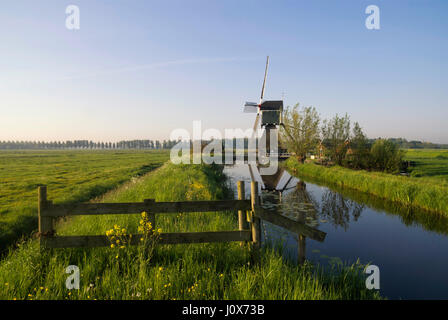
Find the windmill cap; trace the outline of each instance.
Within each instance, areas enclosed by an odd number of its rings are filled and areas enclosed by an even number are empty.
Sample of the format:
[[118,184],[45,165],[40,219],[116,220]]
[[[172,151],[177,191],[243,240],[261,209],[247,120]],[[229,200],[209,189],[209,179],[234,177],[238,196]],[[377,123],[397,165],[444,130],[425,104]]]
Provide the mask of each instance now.
[[260,106],[260,110],[265,111],[282,111],[283,109],[283,101],[281,100],[273,100],[269,101],[263,101],[261,105]]

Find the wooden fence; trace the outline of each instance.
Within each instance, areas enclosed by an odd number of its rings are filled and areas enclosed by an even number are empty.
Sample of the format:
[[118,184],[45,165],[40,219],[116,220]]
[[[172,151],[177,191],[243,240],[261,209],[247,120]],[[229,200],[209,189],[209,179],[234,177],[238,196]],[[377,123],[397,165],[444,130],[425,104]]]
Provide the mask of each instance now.
[[[82,215],[127,214],[137,214],[146,211],[154,228],[156,228],[156,214],[167,213],[210,212],[225,211],[238,211],[239,229],[235,231],[193,232],[173,233],[161,233],[158,244],[177,244],[238,241],[242,242],[250,241],[254,248],[259,248],[261,239],[260,218],[276,224],[293,232],[322,242],[325,237],[325,233],[300,223],[291,220],[285,217],[261,207],[259,201],[258,186],[257,182],[251,182],[251,200],[245,200],[244,187],[244,181],[239,181],[237,185],[238,189],[238,200],[206,201],[157,202],[152,199],[145,200],[141,202],[121,203],[91,203],[69,204],[55,204],[47,198],[47,190],[45,185],[38,188],[38,220],[41,245],[48,248],[95,247],[109,246],[110,242],[106,235],[56,236],[54,229],[54,220],[59,217]],[[136,234],[127,239],[131,245],[138,244],[141,235]]]

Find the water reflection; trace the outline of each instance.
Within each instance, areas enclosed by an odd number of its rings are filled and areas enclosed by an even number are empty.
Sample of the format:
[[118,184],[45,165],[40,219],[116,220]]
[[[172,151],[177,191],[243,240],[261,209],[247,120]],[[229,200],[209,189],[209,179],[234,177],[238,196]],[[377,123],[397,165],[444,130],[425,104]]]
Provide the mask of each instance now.
[[[315,179],[294,177],[284,170],[280,170],[275,177],[267,178],[260,176],[254,167],[252,171],[262,190],[262,205],[275,211],[293,221],[297,221],[316,228],[327,233],[327,238],[323,243],[300,237],[295,233],[265,221],[263,231],[265,243],[271,243],[276,247],[280,246],[285,257],[301,263],[306,258],[323,266],[330,265],[334,262],[354,263],[359,259],[363,263],[370,263],[380,266],[382,271],[381,282],[381,294],[390,298],[419,299],[423,298],[444,299],[448,297],[448,278],[445,273],[448,268],[448,218],[443,216],[408,207],[404,207],[396,203],[353,190],[328,184]],[[238,180],[252,181],[247,165],[240,167],[228,167],[224,170],[231,180],[231,186],[235,187]],[[246,188],[250,188],[250,183],[246,183]]]
[[[327,189],[318,200],[314,195],[308,192],[306,183],[291,175],[286,170],[279,168],[275,175],[264,176],[259,173],[258,167],[250,165],[245,165],[227,170],[227,174],[233,177],[233,184],[238,180],[258,181],[262,191],[261,196],[261,204],[264,208],[275,211],[279,214],[288,218],[293,221],[305,224],[310,227],[317,228],[323,223],[329,223],[347,230],[351,221],[356,221],[360,216],[365,206],[344,197],[338,193]],[[264,222],[264,242],[280,242],[286,246],[291,240],[291,234],[279,227],[266,222]],[[299,263],[305,262],[306,246],[306,237],[302,235],[298,234],[292,238],[296,239],[297,253],[297,259]]]
[[326,190],[323,194],[320,204],[320,208],[319,212],[321,219],[324,219],[336,227],[341,227],[345,230],[347,230],[349,226],[352,217],[353,221],[356,222],[360,216],[365,206],[349,199],[344,198],[341,194],[334,192],[330,190]]
[[352,209],[353,221],[357,221],[363,210],[367,206],[387,215],[398,216],[403,224],[407,226],[417,226],[429,231],[444,235],[448,235],[448,218],[439,214],[429,213],[423,210],[408,206],[404,206],[398,203],[377,197],[351,189],[338,187],[339,186],[326,183],[325,186],[319,181],[315,179],[306,178],[309,182],[320,186],[324,186],[326,192],[330,192],[344,198],[346,203],[349,201],[353,203],[352,206],[363,206],[359,209],[359,213]]
[[[351,223],[357,222],[368,206],[385,214],[399,216],[402,223],[407,226],[418,226],[430,231],[448,236],[448,218],[408,207],[404,207],[393,202],[355,191],[334,186],[320,188],[322,193],[308,192],[306,182],[289,174],[286,170],[280,168],[275,175],[267,176],[262,176],[256,166],[243,165],[226,168],[226,172],[232,179],[233,187],[238,180],[252,181],[252,179],[259,182],[262,196],[262,206],[271,210],[275,210],[280,214],[294,221],[304,223],[311,227],[318,228],[325,224],[332,225],[335,229],[340,228],[348,232]],[[292,240],[287,238],[283,229],[265,222],[265,240],[280,241],[286,244]],[[304,248],[305,239],[300,243],[295,242],[297,246]],[[306,178],[315,185],[319,185],[319,181]],[[246,182],[246,188],[250,188],[250,184]],[[248,189],[245,194],[250,194]]]
[[281,200],[281,204],[282,214],[296,221],[303,222],[313,227],[318,227],[319,223],[318,216],[318,204],[312,196],[307,192],[305,183],[300,181],[295,181],[295,186],[286,190],[278,191],[282,193]]
[[[261,175],[257,166],[247,165],[234,168],[225,172],[234,178],[232,182],[234,185],[237,180],[244,180],[257,181],[261,190],[261,205],[265,208],[278,214],[290,219],[290,228],[288,228],[288,222],[281,224],[286,229],[270,223],[266,221],[262,221],[263,231],[263,242],[274,244],[280,242],[283,248],[291,241],[291,232],[285,230],[293,230],[296,232],[298,224],[305,224],[316,229],[319,225],[318,212],[316,209],[317,203],[313,197],[307,192],[305,183],[290,175],[287,171],[280,169],[273,175]],[[306,239],[304,235],[297,234],[293,237],[296,239],[298,263],[302,263],[305,261],[306,247]],[[243,174],[249,172],[249,176]]]
[[[305,223],[310,226],[317,228],[322,223],[329,223],[336,227],[341,227],[345,230],[348,229],[351,221],[357,221],[365,207],[364,205],[345,197],[339,193],[326,189],[323,193],[320,199],[316,199],[312,194],[307,191],[306,183],[290,175],[286,170],[281,169],[272,177],[266,177],[262,176],[266,192],[263,193],[263,206],[270,209],[277,208],[279,213],[295,221]],[[281,182],[286,181],[286,183]]]
[[[340,227],[347,231],[351,222],[357,222],[364,210],[368,206],[389,215],[399,216],[402,223],[407,226],[418,226],[430,231],[448,236],[448,221],[447,217],[411,207],[404,206],[397,203],[353,190],[332,185],[324,187],[322,195],[317,198],[307,191],[305,182],[291,175],[285,170],[280,168],[275,176],[258,176],[263,184],[263,196],[269,208],[279,207],[282,214],[296,221],[305,221],[309,226],[317,227],[322,223],[329,223],[336,227]],[[319,181],[307,178],[307,181],[320,186]],[[256,171],[256,167],[251,170]]]

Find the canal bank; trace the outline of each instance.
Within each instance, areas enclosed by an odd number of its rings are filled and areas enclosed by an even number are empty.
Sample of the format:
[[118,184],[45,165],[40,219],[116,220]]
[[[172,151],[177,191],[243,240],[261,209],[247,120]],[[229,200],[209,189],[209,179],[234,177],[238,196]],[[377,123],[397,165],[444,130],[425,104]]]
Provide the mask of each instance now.
[[284,162],[284,167],[288,169],[292,174],[305,178],[309,178],[327,184],[333,184],[339,187],[349,188],[406,206],[422,209],[430,213],[442,215],[448,217],[448,184],[444,182],[440,182],[436,183],[431,179],[406,177],[379,172],[360,170],[353,170],[337,166],[327,167],[311,163],[302,164],[293,157]]

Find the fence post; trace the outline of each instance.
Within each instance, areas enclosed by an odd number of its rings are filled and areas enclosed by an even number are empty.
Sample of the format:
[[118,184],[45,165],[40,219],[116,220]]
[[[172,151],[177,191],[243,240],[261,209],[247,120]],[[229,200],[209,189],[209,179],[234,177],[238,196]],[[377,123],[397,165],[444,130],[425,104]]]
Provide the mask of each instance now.
[[[156,230],[156,218],[155,213],[154,213],[149,210],[147,212],[149,222],[150,222],[152,226],[152,230]],[[153,204],[155,201],[155,199],[145,199],[144,202],[146,204]]]
[[[238,213],[239,230],[241,231],[249,229],[248,224],[247,218],[246,211],[239,210]],[[239,181],[237,182],[238,200],[245,200],[245,185],[244,181]],[[245,243],[241,242],[240,244],[241,246]]]
[[[239,229],[240,231],[244,230],[248,230],[248,225],[247,221],[246,212],[239,210],[238,213]],[[238,196],[238,200],[245,200],[245,182],[243,181],[238,181],[237,184]]]
[[39,186],[38,189],[38,229],[40,237],[40,241],[41,245],[44,237],[48,236],[52,236],[54,232],[53,227],[53,218],[45,215],[45,209],[47,209],[50,202],[47,199],[47,186]]
[[306,259],[306,237],[300,234],[298,234],[298,264],[300,264],[300,265],[304,263]]
[[256,208],[259,204],[258,183],[259,182],[253,181],[251,183],[251,205],[252,209],[251,218],[252,243],[252,247],[253,247],[252,251],[253,255],[252,257],[257,263],[259,260],[259,249],[261,246],[261,238],[260,219],[256,215]]

